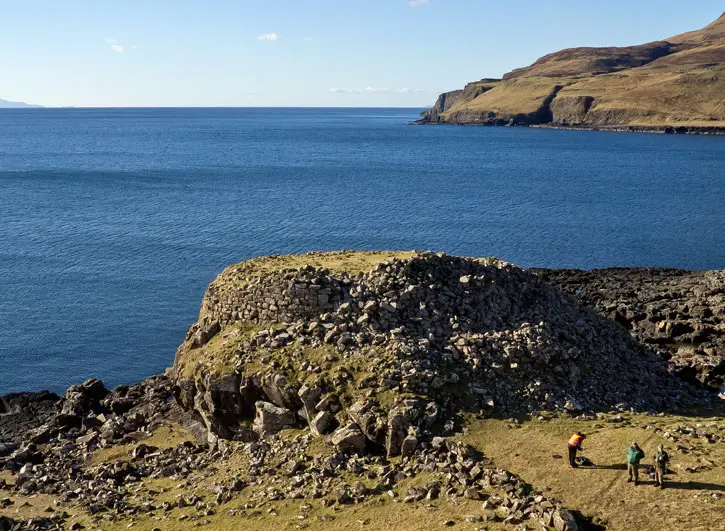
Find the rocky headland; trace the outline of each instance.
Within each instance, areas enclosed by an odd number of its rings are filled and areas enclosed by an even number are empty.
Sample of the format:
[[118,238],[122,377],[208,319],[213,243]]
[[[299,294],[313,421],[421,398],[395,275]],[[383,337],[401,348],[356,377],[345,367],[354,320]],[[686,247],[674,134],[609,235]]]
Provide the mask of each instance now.
[[421,124],[502,125],[519,125],[616,131],[713,134],[725,134],[725,105],[721,96],[725,90],[725,14],[703,29],[682,34],[659,41],[636,46],[568,49],[546,55],[528,67],[516,69],[499,79],[484,79],[470,83],[464,89],[443,93],[433,107],[422,114]]
[[[110,391],[97,379],[70,388],[62,398],[47,392],[6,395],[0,402],[0,475],[0,529],[180,529],[189,528],[296,529],[431,529],[454,526],[466,529],[628,529],[630,516],[612,507],[601,511],[557,484],[556,476],[566,470],[550,456],[561,453],[570,429],[586,429],[594,443],[620,445],[620,436],[677,444],[681,475],[702,480],[703,501],[688,507],[673,489],[669,529],[682,529],[680,520],[709,522],[722,510],[725,472],[717,462],[725,443],[722,403],[713,390],[722,384],[725,276],[720,272],[701,273],[667,270],[527,271],[496,259],[464,258],[432,253],[341,252],[257,258],[228,268],[208,287],[197,322],[191,326],[168,374]],[[508,445],[522,432],[530,432],[528,455],[524,468]],[[540,469],[552,475],[543,483],[536,473]],[[656,529],[653,522],[639,522],[640,529]],[[569,488],[585,488],[569,478]]]

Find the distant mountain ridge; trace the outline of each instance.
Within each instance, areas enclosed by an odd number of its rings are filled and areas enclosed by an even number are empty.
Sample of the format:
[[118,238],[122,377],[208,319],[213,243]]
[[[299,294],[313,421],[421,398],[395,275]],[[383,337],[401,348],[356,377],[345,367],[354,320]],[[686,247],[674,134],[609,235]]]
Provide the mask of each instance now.
[[23,102],[17,102],[0,99],[0,109],[7,108],[43,108],[43,106],[39,105],[28,104]]
[[463,89],[442,94],[434,106],[423,113],[419,123],[498,125],[532,125],[629,130],[660,130],[670,132],[725,132],[725,12],[719,19],[702,29],[675,36],[665,40],[630,47],[572,48],[546,55],[527,67],[516,69],[499,79],[486,79],[470,83]]

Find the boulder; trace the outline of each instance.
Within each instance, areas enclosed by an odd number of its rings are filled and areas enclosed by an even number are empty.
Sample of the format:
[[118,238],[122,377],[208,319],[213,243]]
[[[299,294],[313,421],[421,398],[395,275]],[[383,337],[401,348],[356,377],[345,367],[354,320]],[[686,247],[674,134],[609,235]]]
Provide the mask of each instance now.
[[312,431],[318,435],[324,435],[329,433],[335,429],[337,422],[334,415],[326,411],[323,411],[318,413],[310,422],[310,427]]
[[377,403],[371,400],[359,400],[347,409],[347,414],[352,421],[356,423],[367,438],[374,442],[382,444],[385,438],[386,428],[384,420],[377,411],[378,407]]
[[577,522],[571,512],[566,509],[560,508],[554,512],[552,520],[556,531],[578,531],[579,529]]
[[332,443],[340,450],[357,451],[363,451],[366,445],[366,437],[361,431],[358,425],[354,423],[351,423],[339,428],[332,434],[331,439]]
[[403,441],[401,447],[401,455],[404,457],[409,457],[414,453],[418,446],[418,440],[415,436],[409,435]]
[[296,425],[296,414],[291,410],[276,406],[272,403],[261,401],[255,402],[256,414],[254,424],[254,430],[263,437],[276,433],[284,429],[290,428]]

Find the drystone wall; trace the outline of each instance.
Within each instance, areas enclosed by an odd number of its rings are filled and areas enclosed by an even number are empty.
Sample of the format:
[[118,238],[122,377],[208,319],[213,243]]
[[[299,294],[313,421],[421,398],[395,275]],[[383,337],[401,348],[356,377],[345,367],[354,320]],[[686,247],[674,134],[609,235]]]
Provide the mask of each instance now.
[[254,323],[279,323],[311,318],[326,313],[335,312],[340,305],[350,298],[349,291],[353,281],[346,278],[338,279],[314,270],[302,270],[294,271],[294,274],[281,272],[262,279],[232,287],[212,283],[205,296],[199,321],[205,328],[216,322],[221,328],[237,322]]

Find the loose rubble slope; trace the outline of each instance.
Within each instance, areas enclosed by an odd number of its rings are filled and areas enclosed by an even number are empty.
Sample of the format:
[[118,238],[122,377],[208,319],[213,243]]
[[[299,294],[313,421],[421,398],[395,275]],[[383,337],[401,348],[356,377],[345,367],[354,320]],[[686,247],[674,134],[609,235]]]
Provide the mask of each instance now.
[[725,271],[689,271],[674,269],[650,268],[634,269],[622,268],[587,271],[575,270],[542,270],[538,272],[548,281],[594,309],[603,316],[619,324],[641,343],[649,345],[667,360],[672,368],[685,378],[700,382],[716,391],[725,390]]
[[[563,469],[546,476],[551,453],[560,451],[573,428],[591,433],[592,456],[610,455],[626,436],[648,441],[641,433],[611,434],[638,410],[664,410],[713,405],[711,395],[674,377],[657,355],[639,345],[617,324],[603,319],[536,275],[494,259],[474,259],[427,253],[341,252],[259,258],[227,269],[207,290],[198,322],[191,327],[169,374],[110,391],[97,379],[70,388],[62,398],[46,393],[0,396],[0,530],[41,529],[165,530],[190,529],[432,529],[626,529],[631,519],[619,510],[631,494],[610,489],[617,469],[591,480],[562,481]],[[707,490],[707,498],[694,500],[684,491],[668,494],[667,526],[678,530],[691,513],[695,522],[714,523],[722,506],[719,459],[723,438],[722,422],[706,418],[681,421],[650,413],[643,422],[657,424],[652,431],[677,444],[673,454],[682,465],[677,480],[694,479],[687,487]],[[591,503],[600,488],[608,488],[601,509]],[[528,446],[515,437],[521,428],[532,436]],[[522,466],[519,452],[530,452],[531,466]],[[641,529],[658,528],[651,519],[641,521]],[[529,420],[495,420],[512,414]],[[692,445],[684,437],[696,437],[702,444]],[[648,509],[657,503],[648,495]]]
[[454,428],[456,414],[464,410],[507,416],[540,410],[605,411],[619,403],[641,410],[663,410],[708,403],[708,396],[671,375],[660,358],[631,339],[627,333],[531,273],[494,259],[480,260],[424,252],[381,262],[365,273],[306,266],[254,273],[249,263],[229,268],[207,289],[198,323],[192,326],[178,351],[172,377],[182,406],[200,413],[208,428],[210,438],[243,439],[271,434],[285,426],[309,426],[314,433],[330,436],[333,442],[384,448],[389,457],[400,454],[406,437],[424,437]]

